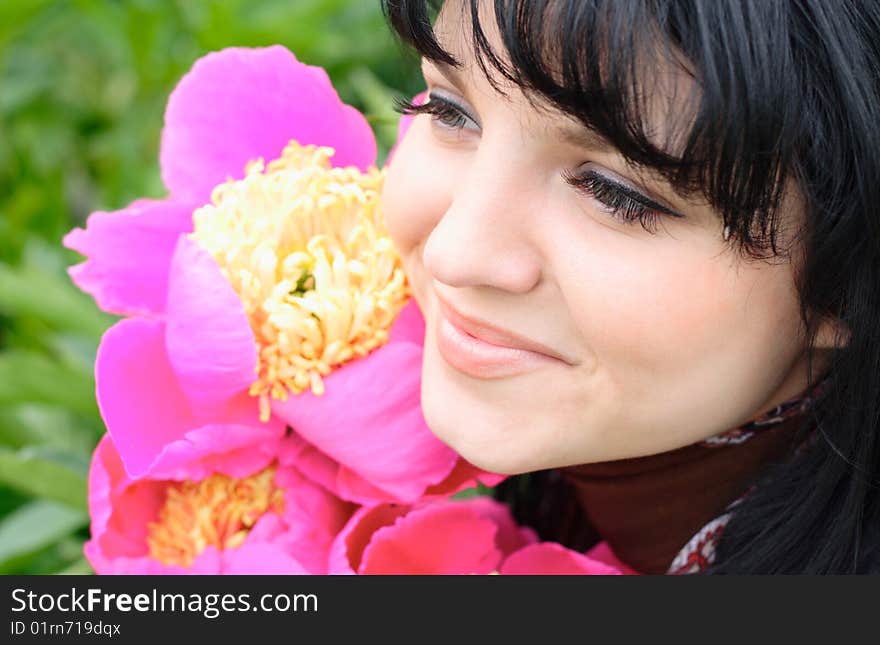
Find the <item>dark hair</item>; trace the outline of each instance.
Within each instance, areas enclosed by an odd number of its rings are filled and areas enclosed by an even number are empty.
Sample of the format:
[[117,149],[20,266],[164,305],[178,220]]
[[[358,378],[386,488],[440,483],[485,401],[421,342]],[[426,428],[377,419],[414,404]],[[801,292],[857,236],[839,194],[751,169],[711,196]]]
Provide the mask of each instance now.
[[[721,539],[712,573],[880,573],[880,270],[880,3],[873,0],[707,1],[694,0],[494,0],[494,12],[505,52],[493,51],[481,25],[477,0],[462,2],[472,23],[472,46],[483,72],[494,70],[531,96],[577,119],[609,141],[633,164],[661,173],[681,195],[702,194],[730,227],[731,243],[753,260],[766,260],[787,252],[778,245],[780,202],[787,186],[796,185],[804,206],[804,225],[795,238],[804,246],[803,265],[797,275],[801,314],[811,346],[822,317],[839,320],[849,339],[831,356],[829,390],[810,412],[816,440],[785,463],[774,466],[757,489],[738,506]],[[696,92],[682,99],[690,109],[668,117],[670,135],[658,142],[646,118],[652,74],[639,73],[659,57],[695,79]],[[383,10],[397,34],[426,58],[456,66],[460,63],[436,41],[430,20],[443,3],[429,0],[383,0]],[[814,355],[810,352],[810,383],[825,375],[813,373]]]

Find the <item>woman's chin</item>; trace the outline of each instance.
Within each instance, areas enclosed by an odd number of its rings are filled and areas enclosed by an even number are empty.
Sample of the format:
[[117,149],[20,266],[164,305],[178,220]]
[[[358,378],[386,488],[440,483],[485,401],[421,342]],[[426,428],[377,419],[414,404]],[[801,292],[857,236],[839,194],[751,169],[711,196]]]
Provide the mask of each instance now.
[[[475,423],[459,423],[451,422],[448,414],[436,421],[426,412],[427,425],[435,436],[471,464],[485,471],[501,475],[514,475],[538,469],[534,451],[524,450],[522,443],[509,439],[505,440],[501,433],[489,431]],[[515,452],[510,450],[516,446]]]
[[532,461],[516,458],[510,455],[501,454],[497,451],[490,451],[473,447],[466,444],[459,448],[451,444],[447,444],[468,462],[484,471],[500,475],[511,476],[533,471],[538,469]]

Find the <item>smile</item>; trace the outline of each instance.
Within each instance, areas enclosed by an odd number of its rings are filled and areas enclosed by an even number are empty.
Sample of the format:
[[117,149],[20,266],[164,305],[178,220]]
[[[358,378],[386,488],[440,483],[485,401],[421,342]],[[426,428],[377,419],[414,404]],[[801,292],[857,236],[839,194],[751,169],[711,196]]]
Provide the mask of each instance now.
[[439,353],[450,366],[473,377],[483,379],[491,379],[507,377],[531,371],[550,365],[569,365],[563,360],[538,351],[490,342],[474,335],[462,328],[456,314],[441,302],[437,317],[437,345]]

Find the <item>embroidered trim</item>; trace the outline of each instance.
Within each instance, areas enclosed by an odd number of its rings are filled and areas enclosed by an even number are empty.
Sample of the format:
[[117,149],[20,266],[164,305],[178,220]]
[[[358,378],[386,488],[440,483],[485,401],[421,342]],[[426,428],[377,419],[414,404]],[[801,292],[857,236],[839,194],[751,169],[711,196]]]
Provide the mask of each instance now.
[[667,575],[677,575],[697,573],[706,569],[714,563],[718,542],[732,515],[732,510],[756,488],[752,486],[741,495],[733,501],[725,508],[723,513],[706,524],[690,539],[674,558],[667,571]]
[[725,513],[706,524],[682,549],[675,558],[668,569],[667,574],[672,575],[690,574],[705,570],[714,560],[717,545],[721,534],[729,521],[731,514]]

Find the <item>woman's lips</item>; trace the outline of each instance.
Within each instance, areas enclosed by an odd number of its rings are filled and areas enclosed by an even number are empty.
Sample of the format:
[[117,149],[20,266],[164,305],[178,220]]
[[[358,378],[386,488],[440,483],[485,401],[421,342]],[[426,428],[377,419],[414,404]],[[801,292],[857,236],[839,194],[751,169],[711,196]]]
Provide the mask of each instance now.
[[438,350],[445,361],[458,370],[477,378],[487,379],[507,377],[536,369],[548,365],[569,365],[564,359],[539,351],[535,351],[536,344],[469,320],[459,314],[447,304],[439,299],[436,333]]

